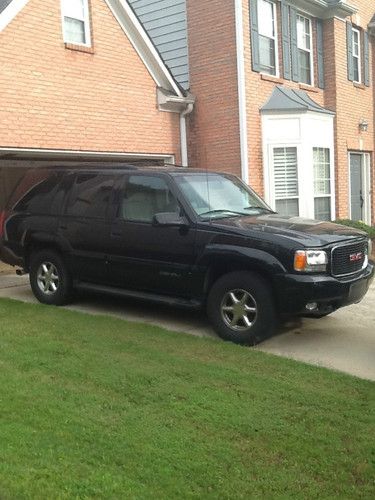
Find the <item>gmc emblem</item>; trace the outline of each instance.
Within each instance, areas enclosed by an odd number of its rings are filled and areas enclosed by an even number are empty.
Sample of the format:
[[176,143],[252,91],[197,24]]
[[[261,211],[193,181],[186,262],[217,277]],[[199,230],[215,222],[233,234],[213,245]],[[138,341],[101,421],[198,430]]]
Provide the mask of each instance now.
[[358,252],[360,253],[352,254],[349,256],[350,262],[355,262],[359,261],[363,258],[363,254],[362,252]]

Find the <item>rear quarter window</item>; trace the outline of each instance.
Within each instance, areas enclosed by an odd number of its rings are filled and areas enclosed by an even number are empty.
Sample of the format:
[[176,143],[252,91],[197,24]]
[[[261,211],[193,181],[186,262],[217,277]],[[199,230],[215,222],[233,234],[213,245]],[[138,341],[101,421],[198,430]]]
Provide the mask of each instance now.
[[57,214],[59,210],[62,201],[57,195],[60,182],[63,176],[62,172],[40,171],[35,171],[26,174],[17,187],[11,197],[9,204],[9,208],[19,212],[25,212],[33,214],[40,214],[44,215]]

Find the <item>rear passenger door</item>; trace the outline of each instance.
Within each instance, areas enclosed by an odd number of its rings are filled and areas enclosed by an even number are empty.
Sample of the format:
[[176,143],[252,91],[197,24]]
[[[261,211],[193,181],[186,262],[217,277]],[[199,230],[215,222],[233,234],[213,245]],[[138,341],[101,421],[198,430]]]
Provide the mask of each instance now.
[[[124,288],[189,297],[191,289],[191,269],[194,259],[196,230],[194,226],[188,219],[178,199],[178,194],[173,191],[173,186],[168,177],[161,174],[144,174],[134,173],[125,177],[123,185],[118,193],[113,223],[111,229],[111,247],[112,251],[109,257],[110,274],[112,283]],[[152,222],[156,213],[168,213],[174,212],[186,218],[186,227],[177,227],[157,226]]]
[[109,249],[110,225],[108,218],[108,209],[114,186],[116,176],[109,173],[86,172],[73,174],[72,185],[67,201],[64,214],[61,218],[59,224],[59,235],[67,241],[71,249],[71,266],[74,278],[80,280],[95,283],[106,283],[108,279],[108,273],[106,256]]

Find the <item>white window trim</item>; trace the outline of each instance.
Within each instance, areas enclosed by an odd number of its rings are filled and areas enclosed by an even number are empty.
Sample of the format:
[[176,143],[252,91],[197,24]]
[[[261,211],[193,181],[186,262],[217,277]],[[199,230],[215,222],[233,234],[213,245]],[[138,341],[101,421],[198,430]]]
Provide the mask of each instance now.
[[[362,83],[362,66],[361,53],[362,49],[361,40],[361,33],[359,29],[353,27],[352,30],[352,39],[353,53],[352,55],[353,59],[358,59],[358,71],[359,79],[357,80],[353,79],[354,82],[360,84]],[[354,33],[358,33],[358,55],[354,55]],[[353,67],[353,73],[354,71],[354,66]],[[354,64],[354,60],[353,63]]]
[[[275,75],[262,71],[259,73],[270,77],[279,78],[280,76],[279,59],[279,51],[278,26],[277,7],[276,2],[272,0],[267,0],[268,2],[272,4],[273,8],[274,28],[274,37],[267,37],[269,38],[273,40],[274,40],[275,48]],[[259,4],[258,0],[257,1],[257,5],[260,5]],[[261,36],[265,36],[260,34],[259,34]]]
[[312,21],[310,17],[308,17],[300,12],[297,12],[297,16],[301,17],[305,19],[309,22],[310,32],[310,49],[303,48],[298,46],[298,39],[297,42],[297,46],[298,50],[302,50],[309,53],[311,76],[311,82],[310,84],[303,82],[299,82],[309,86],[314,87],[315,82],[314,61],[314,41],[313,32]]
[[313,189],[314,207],[314,214],[315,212],[315,199],[320,198],[330,198],[330,205],[331,219],[335,221],[335,211],[333,208],[333,199],[335,194],[334,191],[334,176],[334,170],[332,167],[332,163],[333,163],[331,155],[332,155],[332,151],[330,147],[313,146],[313,150],[318,149],[329,150],[329,162],[330,180],[329,178],[330,186],[330,194],[315,194],[315,187],[314,166],[313,162],[313,175],[314,185]]
[[65,16],[64,7],[64,0],[61,0],[61,11],[62,23],[63,37],[64,43],[68,43],[85,47],[92,47],[91,39],[90,16],[89,4],[89,0],[83,0],[84,14],[82,18],[75,18],[78,20],[83,22],[84,24],[85,37],[86,43],[80,43],[67,39],[65,28],[65,17],[71,17],[69,16]]

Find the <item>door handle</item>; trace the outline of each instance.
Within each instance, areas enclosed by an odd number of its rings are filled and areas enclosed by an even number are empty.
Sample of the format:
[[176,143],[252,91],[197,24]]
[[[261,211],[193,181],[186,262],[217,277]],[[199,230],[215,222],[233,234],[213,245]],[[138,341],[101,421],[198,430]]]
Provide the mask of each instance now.
[[113,232],[112,231],[111,236],[116,237],[121,237],[121,232]]

